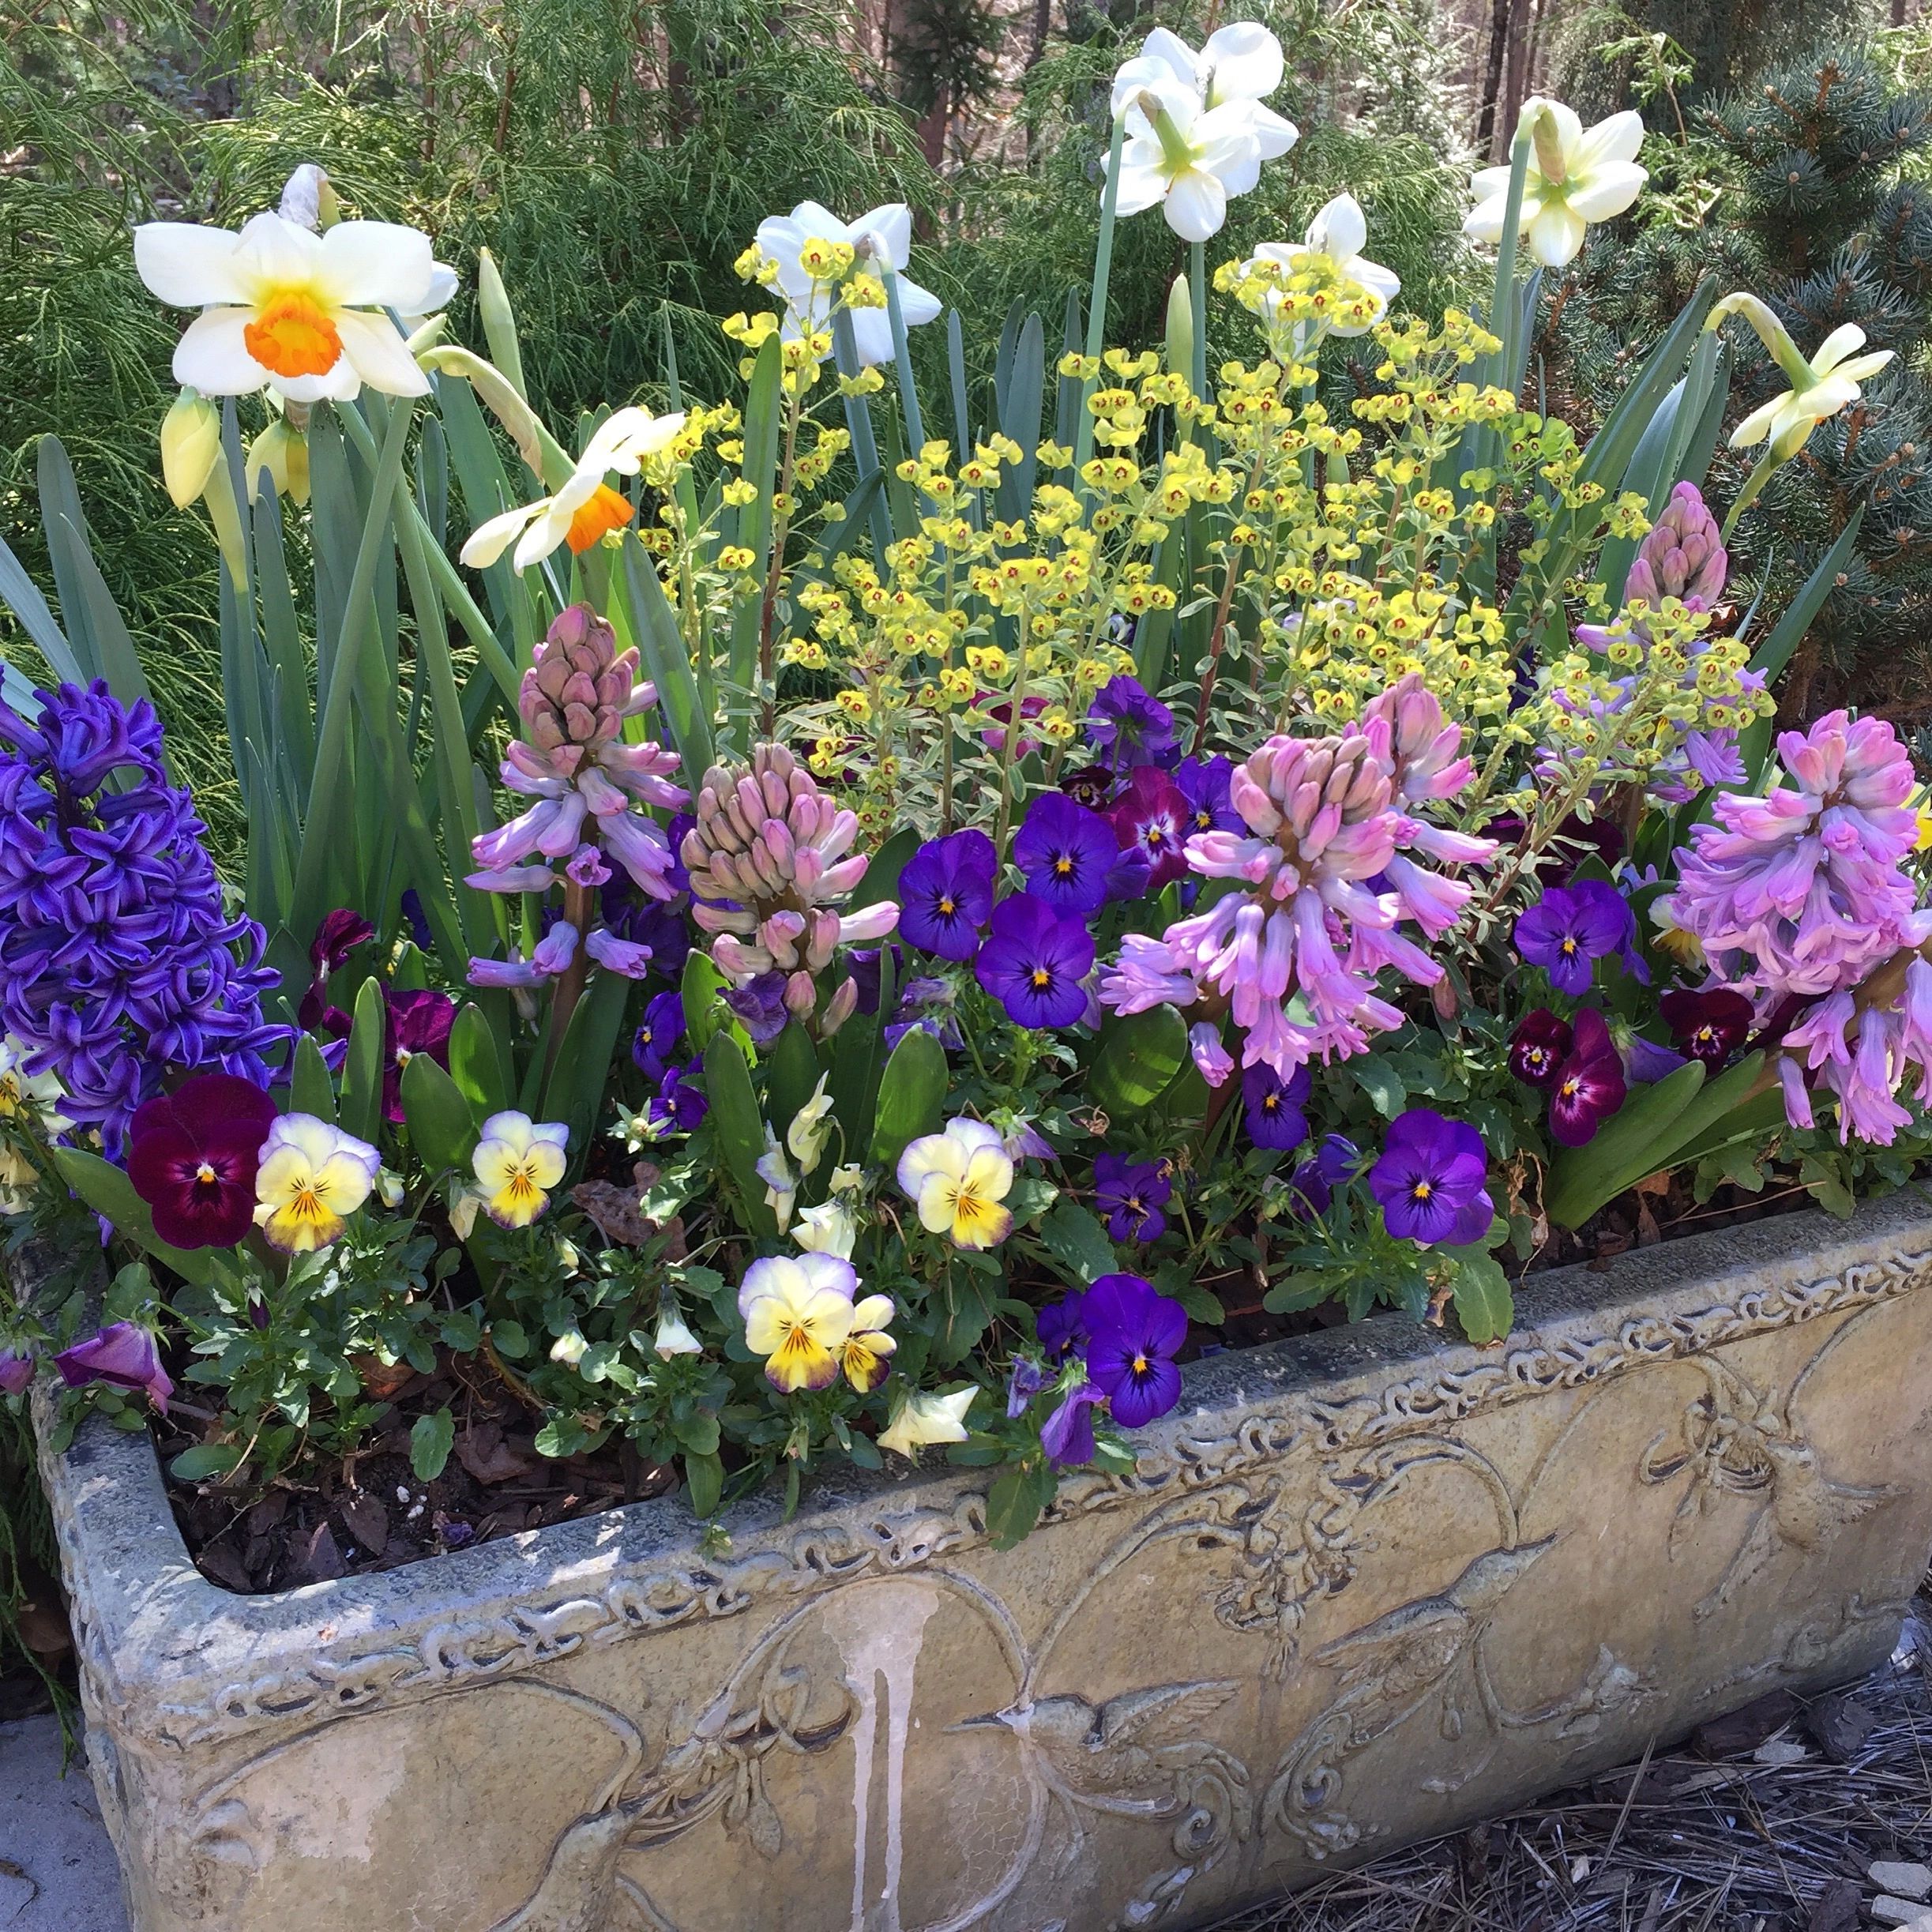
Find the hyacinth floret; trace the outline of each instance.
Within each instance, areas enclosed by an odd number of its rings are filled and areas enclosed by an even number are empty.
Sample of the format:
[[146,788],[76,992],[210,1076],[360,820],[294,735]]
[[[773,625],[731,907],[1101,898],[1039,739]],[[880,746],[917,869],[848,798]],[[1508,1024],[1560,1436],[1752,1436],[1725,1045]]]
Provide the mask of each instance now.
[[1410,920],[1430,939],[1439,938],[1459,918],[1472,888],[1418,861],[1454,865],[1488,863],[1496,843],[1448,830],[1415,815],[1414,808],[1454,795],[1472,776],[1460,733],[1414,672],[1386,690],[1338,735],[1314,739],[1273,736],[1231,774],[1230,795],[1246,831],[1208,830],[1187,840],[1187,863],[1196,874],[1242,883],[1202,913],[1171,925],[1160,939],[1132,939],[1101,985],[1102,1003],[1127,1013],[1167,1002],[1212,1014],[1225,1009],[1245,1032],[1244,1065],[1268,1064],[1284,1081],[1312,1058],[1345,1058],[1365,1050],[1372,1036],[1400,1025],[1401,1013],[1375,990],[1378,974],[1389,965],[1420,987],[1436,984],[1443,969],[1397,927]]
[[289,1029],[264,1023],[260,998],[279,979],[263,962],[266,935],[256,921],[227,917],[220,886],[188,791],[167,784],[160,724],[145,698],[125,707],[98,681],[36,693],[43,710],[32,722],[0,705],[0,1027],[28,1047],[28,1071],[56,1075],[65,1093],[62,1111],[76,1125],[98,1129],[110,1152],[118,1154],[134,1111],[160,1088],[164,1070],[216,1068],[265,1087],[267,1054],[288,1039]]
[[864,877],[870,860],[851,851],[859,829],[856,814],[836,805],[785,746],[768,742],[757,746],[749,768],[717,765],[708,769],[695,799],[696,824],[686,833],[680,851],[696,901],[691,914],[700,928],[713,935],[711,956],[721,971],[740,984],[773,970],[787,974],[787,1005],[795,1013],[810,1013],[815,998],[812,976],[829,964],[838,944],[877,942],[896,927],[900,908],[891,900],[843,915],[838,909]]

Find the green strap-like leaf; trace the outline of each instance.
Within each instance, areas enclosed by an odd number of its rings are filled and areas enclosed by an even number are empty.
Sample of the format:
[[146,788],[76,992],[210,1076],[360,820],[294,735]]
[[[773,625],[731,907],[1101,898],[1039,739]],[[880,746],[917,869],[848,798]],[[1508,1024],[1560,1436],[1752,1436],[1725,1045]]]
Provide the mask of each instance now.
[[1164,1092],[1189,1057],[1187,1024],[1174,1005],[1163,1005],[1131,1016],[1110,1016],[1103,1025],[1098,1051],[1088,1076],[1087,1091],[1091,1100],[1112,1119],[1125,1119],[1144,1111]]
[[466,1096],[451,1077],[427,1053],[417,1053],[404,1066],[400,1082],[400,1099],[412,1147],[425,1168],[431,1171],[465,1171],[478,1138],[477,1126]]
[[373,976],[364,980],[357,994],[348,1052],[344,1065],[338,1120],[344,1131],[365,1142],[374,1144],[381,1122],[387,1013],[382,981]]
[[910,1141],[939,1130],[947,1086],[947,1071],[944,1051],[938,1041],[923,1028],[916,1027],[903,1036],[887,1061],[880,1082],[870,1154],[872,1164],[891,1171]]
[[704,1064],[711,1120],[720,1156],[739,1193],[744,1220],[755,1237],[773,1239],[778,1233],[775,1216],[765,1199],[765,1183],[756,1170],[765,1150],[765,1130],[743,1051],[730,1032],[719,1031],[705,1049]]

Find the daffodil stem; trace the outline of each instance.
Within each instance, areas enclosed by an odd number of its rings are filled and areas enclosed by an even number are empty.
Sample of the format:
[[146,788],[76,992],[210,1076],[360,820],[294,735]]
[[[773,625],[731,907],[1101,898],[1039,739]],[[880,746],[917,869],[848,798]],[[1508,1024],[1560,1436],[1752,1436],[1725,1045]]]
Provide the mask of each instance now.
[[1197,397],[1206,400],[1208,359],[1206,333],[1206,290],[1204,242],[1190,244],[1190,295],[1193,326],[1191,385]]
[[1727,511],[1721,527],[1720,540],[1727,543],[1741,513],[1753,502],[1780,464],[1772,448],[1767,447],[1765,453],[1754,465]]
[[[881,261],[880,266],[885,293],[897,373],[908,438],[908,455],[917,457],[925,442],[923,419],[910,358],[907,331],[899,291],[897,273],[889,261]],[[963,449],[960,453],[962,460],[966,453]]]
[[[1093,276],[1089,295],[1085,353],[1089,362],[1097,362],[1104,349],[1107,310],[1125,127],[1124,115],[1116,115],[1112,125]],[[1093,417],[1087,405],[1097,383],[1097,372],[1083,376],[1077,424],[1074,468],[1077,473],[1092,456],[1093,445]]]

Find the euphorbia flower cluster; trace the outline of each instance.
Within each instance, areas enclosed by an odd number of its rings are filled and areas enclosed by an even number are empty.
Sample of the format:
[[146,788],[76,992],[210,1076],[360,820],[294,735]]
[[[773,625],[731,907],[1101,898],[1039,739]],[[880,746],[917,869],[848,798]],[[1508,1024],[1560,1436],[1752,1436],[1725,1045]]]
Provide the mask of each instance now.
[[[1411,854],[1450,864],[1486,863],[1497,851],[1493,841],[1447,830],[1414,815],[1414,807],[1453,795],[1472,776],[1471,761],[1458,755],[1461,734],[1414,673],[1386,691],[1338,736],[1302,739],[1276,735],[1231,775],[1230,793],[1247,831],[1196,833],[1186,842],[1187,863],[1197,874],[1237,881],[1247,889],[1221,896],[1205,912],[1171,926],[1160,940],[1130,935],[1100,990],[1102,1004],[1130,1013],[1167,1002],[1197,1009],[1208,1027],[1220,1009],[1245,1031],[1244,1064],[1266,1063],[1285,1080],[1310,1059],[1348,1056],[1364,1051],[1372,1035],[1400,1025],[1401,1013],[1375,991],[1376,975],[1391,964],[1416,985],[1434,986],[1443,969],[1396,927],[1407,919],[1436,939],[1453,926],[1472,891],[1468,883],[1424,868]],[[1197,1040],[1205,1073],[1214,1063],[1205,1042]],[[1290,1013],[1298,1001],[1310,1017]]]

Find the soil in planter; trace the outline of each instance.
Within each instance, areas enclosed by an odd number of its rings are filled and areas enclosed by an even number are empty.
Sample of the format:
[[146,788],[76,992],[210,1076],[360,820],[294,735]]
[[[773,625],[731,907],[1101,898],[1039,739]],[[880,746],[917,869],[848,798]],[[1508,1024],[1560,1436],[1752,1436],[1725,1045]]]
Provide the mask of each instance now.
[[[441,1353],[434,1374],[402,1371],[381,1390],[389,1405],[369,1445],[336,1465],[287,1471],[264,1492],[169,1480],[168,1490],[177,1520],[197,1567],[212,1582],[242,1594],[265,1593],[339,1576],[372,1573],[674,1490],[679,1479],[675,1468],[644,1463],[626,1443],[561,1462],[539,1456],[533,1445],[538,1420],[483,1355],[455,1359]],[[1797,1186],[1753,1196],[1727,1186],[1700,1205],[1685,1182],[1671,1179],[1631,1193],[1610,1205],[1580,1234],[1555,1231],[1523,1273],[1576,1262],[1607,1269],[1615,1255],[1678,1235],[1710,1231],[1810,1205],[1808,1192]],[[1195,1326],[1183,1359],[1228,1348],[1251,1347],[1345,1322],[1338,1303],[1283,1315],[1264,1309],[1266,1277],[1259,1266],[1203,1280],[1227,1312],[1220,1328]],[[454,1450],[441,1475],[426,1483],[409,1461],[409,1431],[415,1419],[448,1407],[457,1420]],[[201,1438],[199,1425],[177,1408],[154,1424],[164,1464]],[[1036,1302],[1055,1299],[1060,1284],[1019,1284]]]

